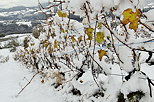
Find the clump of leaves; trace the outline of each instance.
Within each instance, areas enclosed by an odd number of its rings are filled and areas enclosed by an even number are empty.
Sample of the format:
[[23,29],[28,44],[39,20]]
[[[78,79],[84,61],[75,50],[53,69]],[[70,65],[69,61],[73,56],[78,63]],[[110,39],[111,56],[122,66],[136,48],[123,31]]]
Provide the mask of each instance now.
[[16,51],[16,47],[18,47],[20,45],[17,40],[14,40],[14,39],[8,42],[8,43],[4,45],[5,46],[1,48],[11,48],[10,52],[12,52]]
[[6,56],[0,56],[0,63],[5,63],[9,61],[9,56],[4,57]]
[[54,79],[55,79],[55,83],[56,87],[57,87],[63,84],[64,79],[64,75],[61,73],[57,71],[58,72],[53,72],[52,76],[50,77]]
[[37,40],[40,35],[40,31],[38,30],[39,29],[34,27],[32,31],[32,34]]

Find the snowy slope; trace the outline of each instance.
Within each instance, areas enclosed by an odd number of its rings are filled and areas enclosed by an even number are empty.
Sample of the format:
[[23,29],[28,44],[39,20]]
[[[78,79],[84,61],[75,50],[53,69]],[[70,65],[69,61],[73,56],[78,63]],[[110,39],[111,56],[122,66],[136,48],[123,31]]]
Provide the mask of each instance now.
[[51,86],[50,83],[46,83],[42,84],[40,79],[39,76],[36,76],[29,86],[27,86],[23,92],[17,97],[16,97],[19,91],[26,85],[33,75],[34,74],[27,69],[21,64],[15,61],[14,61],[12,57],[13,53],[10,53],[8,49],[3,49],[5,50],[0,50],[0,55],[5,55],[5,56],[9,55],[10,59],[7,63],[0,63],[0,81],[1,79],[0,88],[0,101],[3,102],[64,102],[62,96],[54,91]]

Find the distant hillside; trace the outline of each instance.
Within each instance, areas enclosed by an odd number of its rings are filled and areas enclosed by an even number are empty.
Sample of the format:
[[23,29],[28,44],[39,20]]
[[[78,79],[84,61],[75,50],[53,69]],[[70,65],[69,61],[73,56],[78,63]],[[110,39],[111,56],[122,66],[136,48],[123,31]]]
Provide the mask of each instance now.
[[[45,15],[42,13],[38,13],[37,10],[38,12],[38,8],[37,6],[32,7],[16,6],[18,7],[14,7],[6,9],[0,9],[0,34],[6,34],[23,33],[27,33],[32,32],[32,28],[41,22],[38,21],[46,20],[46,15]],[[78,16],[76,16],[72,14],[68,16],[70,17],[70,18],[75,20],[82,21],[82,19]],[[18,22],[29,22],[33,25],[31,26],[29,26],[24,24],[20,25],[16,23]],[[42,6],[45,7],[49,4],[46,3],[43,3]],[[50,12],[49,10],[48,12]],[[55,9],[56,11],[56,8]]]
[[[32,32],[32,28],[38,24],[40,24],[40,22],[38,21],[46,19],[46,16],[45,15],[41,13],[37,13],[37,11],[38,7],[32,7],[16,6],[18,7],[14,7],[5,9],[0,9],[0,34],[6,34],[23,33],[27,33]],[[25,24],[24,23],[24,22],[28,22],[31,23],[31,26],[29,26]],[[18,22],[23,22],[23,24],[18,24]]]
[[12,12],[17,11],[26,10],[26,8],[32,9],[36,9],[36,7],[28,7],[20,6],[16,6],[18,7],[14,7],[5,9],[0,9],[0,12]]
[[0,9],[0,21],[7,20],[29,20],[27,21],[36,20],[41,20],[46,19],[46,16],[42,14],[37,13],[37,9],[39,8],[35,7],[30,7],[19,6],[10,8],[6,9]]

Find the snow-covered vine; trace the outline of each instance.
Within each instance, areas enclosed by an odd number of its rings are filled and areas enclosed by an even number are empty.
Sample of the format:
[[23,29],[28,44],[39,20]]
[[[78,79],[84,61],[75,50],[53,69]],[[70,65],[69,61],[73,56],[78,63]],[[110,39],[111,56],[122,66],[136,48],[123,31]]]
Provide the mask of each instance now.
[[[43,82],[52,79],[52,83],[55,87],[66,95],[68,94],[70,97],[65,100],[71,101],[75,102],[73,97],[78,97],[77,102],[78,100],[83,101],[118,102],[139,102],[137,101],[145,102],[145,100],[150,100],[152,96],[152,85],[154,85],[152,81],[146,73],[142,69],[142,63],[149,63],[153,52],[152,45],[149,41],[153,40],[152,35],[154,31],[146,16],[146,13],[142,12],[144,8],[147,4],[146,0],[50,0],[48,7],[43,7],[40,3],[40,9],[45,15],[49,16],[44,24],[42,24],[42,27],[35,28],[35,33],[37,37],[33,36],[25,39],[24,43],[24,48],[20,48],[20,49],[17,53],[18,60],[23,62],[28,66],[33,66],[33,70],[37,72],[41,72]],[[151,56],[146,56],[147,60],[144,60],[143,52]],[[74,96],[70,95],[73,93]]]

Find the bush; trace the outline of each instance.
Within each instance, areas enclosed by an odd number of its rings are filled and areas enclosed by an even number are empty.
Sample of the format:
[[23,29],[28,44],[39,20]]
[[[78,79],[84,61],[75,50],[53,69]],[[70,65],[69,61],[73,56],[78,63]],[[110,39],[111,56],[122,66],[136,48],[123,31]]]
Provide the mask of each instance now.
[[12,39],[14,40],[8,41],[8,43],[7,43],[2,47],[0,47],[1,49],[6,48],[11,48],[10,51],[11,52],[15,52],[16,51],[16,47],[20,46],[20,45],[17,40],[16,40]]
[[40,32],[44,31],[43,30],[43,26],[40,24],[37,25],[37,26],[33,28],[32,34],[37,40],[40,35]]
[[0,55],[0,63],[5,63],[9,61],[9,56],[3,57],[5,56]]
[[10,41],[9,42],[9,43],[5,45],[5,48],[9,48],[18,47],[20,45],[17,40],[12,40]]
[[37,40],[40,35],[40,31],[35,27],[34,26],[32,33],[33,37],[34,36]]

